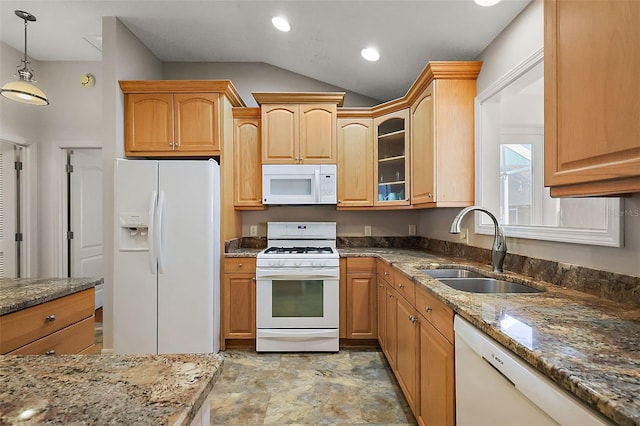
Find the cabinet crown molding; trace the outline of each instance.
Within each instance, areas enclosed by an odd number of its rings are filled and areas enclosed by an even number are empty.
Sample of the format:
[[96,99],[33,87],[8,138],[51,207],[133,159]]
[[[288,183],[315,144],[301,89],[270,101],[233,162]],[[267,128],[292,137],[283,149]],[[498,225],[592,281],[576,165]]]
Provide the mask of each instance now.
[[232,107],[242,107],[247,106],[230,80],[121,80],[119,84],[123,94],[136,93],[219,93],[224,94],[231,104]]
[[338,106],[342,106],[344,101],[345,92],[252,92],[253,97],[259,105],[265,104],[276,103],[334,103]]

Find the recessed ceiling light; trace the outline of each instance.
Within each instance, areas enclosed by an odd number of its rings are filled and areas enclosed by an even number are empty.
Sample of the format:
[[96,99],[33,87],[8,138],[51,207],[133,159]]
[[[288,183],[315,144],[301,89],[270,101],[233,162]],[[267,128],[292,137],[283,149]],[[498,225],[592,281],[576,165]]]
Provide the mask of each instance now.
[[272,24],[279,30],[285,32],[289,32],[291,28],[290,24],[289,23],[286,19],[282,17],[277,16],[272,18]]
[[476,4],[480,5],[481,6],[492,6],[500,2],[502,0],[474,0]]
[[361,53],[362,57],[368,61],[375,61],[379,60],[380,56],[379,52],[374,48],[369,47],[371,48],[366,48],[361,51]]

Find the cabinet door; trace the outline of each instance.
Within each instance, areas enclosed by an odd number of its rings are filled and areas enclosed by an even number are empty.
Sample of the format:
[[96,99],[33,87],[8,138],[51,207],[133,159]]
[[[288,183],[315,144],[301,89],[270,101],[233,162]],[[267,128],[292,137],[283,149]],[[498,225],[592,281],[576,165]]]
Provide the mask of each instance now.
[[348,338],[355,339],[377,339],[376,303],[377,298],[376,283],[376,275],[364,273],[347,274],[347,322]]
[[261,149],[260,132],[260,120],[257,116],[256,118],[243,118],[234,119],[234,205],[237,208],[263,208],[261,201],[262,195]]
[[337,160],[336,126],[337,104],[299,104],[299,137],[300,149],[299,153],[301,162],[311,164],[325,164],[323,163],[335,164]]
[[223,291],[224,328],[223,335],[224,339],[250,339],[255,338],[256,332],[256,315],[255,273],[243,273],[241,274],[224,274]]
[[381,206],[408,205],[410,193],[409,176],[409,163],[407,159],[409,152],[409,109],[404,109],[374,119],[375,138],[374,149],[374,172],[375,180],[374,205]]
[[386,303],[387,293],[385,281],[381,277],[377,277],[377,310],[378,332],[378,340],[381,347],[384,352],[386,345],[386,339],[385,335],[386,329]]
[[433,81],[423,93],[411,108],[411,202],[413,204],[420,204],[433,202],[436,198],[435,175],[436,160],[435,153],[434,102],[433,91],[435,83]]
[[262,160],[263,164],[290,164],[299,162],[299,138],[298,115],[298,105],[294,104],[269,104],[262,106],[261,118],[262,134]]
[[218,93],[200,94],[174,94],[175,136],[176,150],[211,155],[219,154],[220,148],[220,138],[218,124],[219,111]]
[[420,399],[418,421],[421,425],[434,425],[453,426],[455,422],[455,387],[454,364],[454,346],[446,339],[427,321],[420,320]]
[[166,152],[173,151],[174,136],[173,119],[173,96],[169,94],[148,94],[125,94],[125,155],[134,155],[139,152]]
[[401,297],[397,297],[397,357],[396,364],[397,378],[409,405],[414,413],[416,413],[416,401],[418,381],[419,339],[419,327],[415,310],[408,302]]
[[593,195],[640,191],[640,105],[637,88],[633,87],[640,73],[640,50],[630,46],[637,46],[640,39],[640,1],[567,1],[547,0],[544,5],[545,21],[545,68],[544,72],[545,98],[545,186],[557,187],[577,184],[574,188],[551,188],[551,195]]
[[345,119],[337,119],[338,135],[338,160],[337,164],[338,170],[338,207],[367,206],[373,206],[373,200],[373,123],[373,119]]
[[394,291],[390,286],[386,286],[385,309],[385,338],[386,344],[383,349],[390,366],[394,370],[396,369],[397,359],[397,348],[398,344],[397,327],[397,298]]

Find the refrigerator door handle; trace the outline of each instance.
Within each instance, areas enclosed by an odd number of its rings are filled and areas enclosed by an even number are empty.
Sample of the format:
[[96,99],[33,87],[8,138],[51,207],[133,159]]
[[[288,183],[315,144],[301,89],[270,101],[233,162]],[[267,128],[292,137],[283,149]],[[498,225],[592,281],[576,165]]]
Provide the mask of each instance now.
[[156,274],[156,267],[157,263],[155,245],[155,223],[157,192],[153,190],[149,204],[148,215],[149,213],[148,222],[147,234],[149,251],[148,252],[148,256],[149,266],[152,274]]
[[156,244],[156,249],[158,260],[158,269],[159,273],[164,273],[165,267],[165,260],[163,242],[163,221],[165,205],[165,195],[164,191],[160,191],[158,199],[158,204],[155,222],[155,232],[156,236],[155,240]]

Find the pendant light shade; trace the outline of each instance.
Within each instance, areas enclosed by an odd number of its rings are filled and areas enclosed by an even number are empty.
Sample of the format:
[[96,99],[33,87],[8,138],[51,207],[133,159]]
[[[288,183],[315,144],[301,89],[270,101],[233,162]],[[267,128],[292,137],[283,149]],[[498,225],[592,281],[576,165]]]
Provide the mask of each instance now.
[[32,70],[28,66],[29,62],[27,56],[27,25],[28,21],[36,21],[35,16],[25,11],[16,10],[15,14],[19,17],[24,20],[25,32],[25,41],[24,58],[18,68],[16,76],[18,80],[8,82],[1,87],[0,94],[6,98],[25,103],[35,105],[48,105],[49,101],[45,93],[34,84],[35,80],[33,79],[34,75]]

